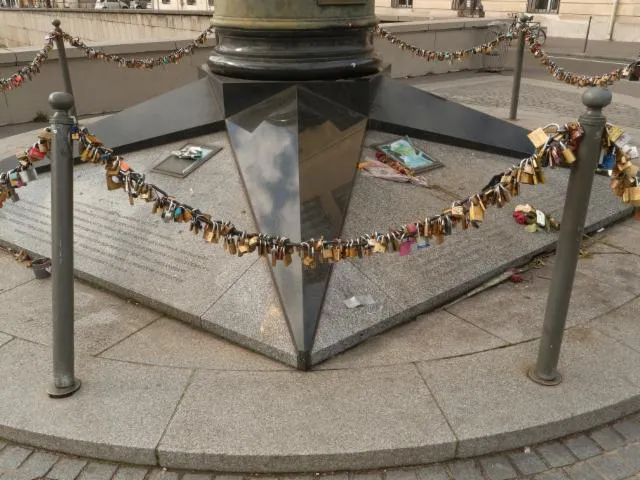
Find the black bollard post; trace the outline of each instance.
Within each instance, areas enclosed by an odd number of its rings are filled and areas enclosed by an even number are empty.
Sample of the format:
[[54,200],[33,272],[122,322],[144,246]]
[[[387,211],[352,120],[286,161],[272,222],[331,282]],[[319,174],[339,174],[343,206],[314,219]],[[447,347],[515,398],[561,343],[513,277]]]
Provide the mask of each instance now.
[[73,104],[73,98],[69,93],[56,92],[49,95],[49,102],[54,112],[51,118],[51,128],[53,135],[51,150],[52,173],[51,177],[52,261],[53,360],[53,371],[54,381],[47,390],[49,397],[58,398],[70,396],[80,388],[80,381],[74,376],[74,271],[73,248],[73,153],[71,139],[71,127],[75,122],[67,115]]
[[518,107],[522,73],[524,59],[525,37],[525,28],[526,22],[532,18],[523,14],[519,16],[518,27],[519,27],[516,63],[512,88],[510,112],[509,120],[517,120],[517,111]]
[[601,110],[611,103],[612,95],[607,88],[591,87],[584,92],[582,99],[588,111],[580,116],[579,122],[584,130],[584,136],[578,149],[576,162],[572,165],[565,202],[560,234],[557,246],[557,256],[550,285],[541,340],[536,365],[529,372],[529,378],[542,385],[558,385],[563,379],[557,369],[565,326],[574,280],[595,171],[599,160],[602,146],[602,140],[606,119]]

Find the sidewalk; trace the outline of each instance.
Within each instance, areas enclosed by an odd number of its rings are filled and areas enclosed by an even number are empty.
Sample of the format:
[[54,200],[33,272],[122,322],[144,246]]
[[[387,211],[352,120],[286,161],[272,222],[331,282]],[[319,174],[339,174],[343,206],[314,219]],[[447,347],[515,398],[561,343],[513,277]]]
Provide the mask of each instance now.
[[562,56],[580,58],[587,58],[618,61],[625,62],[634,60],[640,58],[640,43],[636,42],[624,42],[600,40],[588,40],[585,51],[584,39],[548,37],[543,48],[549,54],[553,56]]

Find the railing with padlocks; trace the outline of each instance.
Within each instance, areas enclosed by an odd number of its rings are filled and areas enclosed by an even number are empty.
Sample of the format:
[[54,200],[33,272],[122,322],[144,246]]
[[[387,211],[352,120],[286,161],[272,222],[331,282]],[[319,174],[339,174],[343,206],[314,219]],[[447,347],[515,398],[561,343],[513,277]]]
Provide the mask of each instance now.
[[[106,185],[109,190],[124,190],[131,205],[140,200],[152,204],[152,212],[160,215],[165,222],[189,223],[189,230],[202,236],[209,243],[221,243],[229,254],[241,256],[255,252],[262,256],[270,256],[273,262],[282,261],[287,265],[291,263],[293,254],[299,254],[305,266],[312,268],[323,262],[337,262],[346,258],[370,256],[374,253],[396,252],[405,256],[414,250],[428,247],[433,239],[438,245],[458,227],[464,230],[470,227],[478,228],[483,221],[487,206],[503,207],[511,198],[519,195],[521,185],[536,185],[545,183],[544,169],[572,165],[576,160],[576,153],[584,132],[579,123],[573,122],[563,126],[551,124],[530,132],[529,137],[536,148],[536,152],[505,171],[493,176],[489,182],[480,192],[454,202],[440,214],[411,222],[385,232],[370,232],[352,238],[338,239],[311,238],[298,242],[291,241],[285,234],[251,233],[227,221],[214,219],[210,215],[179,200],[159,187],[146,181],[145,175],[135,171],[123,158],[115,154],[85,128],[74,125],[71,131],[72,139],[78,142],[80,149],[80,159],[86,162],[105,165],[106,173]],[[617,126],[608,124],[602,139],[602,159],[595,173],[612,176],[612,190],[626,203],[640,207],[640,181],[638,169],[632,160],[638,157],[638,149],[629,143],[629,137]],[[16,190],[35,179],[34,163],[42,159],[51,147],[51,130],[46,128],[38,134],[38,141],[17,156],[19,165],[14,170],[0,173],[0,207],[7,198],[17,201]],[[555,229],[554,222],[549,220],[540,224],[544,229]]]
[[[460,61],[472,55],[487,55],[501,42],[513,40],[522,29],[528,42],[530,52],[546,66],[555,79],[580,87],[609,85],[623,78],[636,79],[640,76],[640,60],[636,60],[621,68],[599,75],[591,76],[566,71],[552,61],[535,39],[535,35],[530,35],[526,24],[521,24],[518,28],[499,34],[493,41],[465,49],[453,51],[438,51],[420,48],[405,41],[387,31],[379,24],[372,29],[375,35],[388,41],[402,50],[407,51],[427,61]],[[209,26],[198,35],[193,41],[182,47],[177,48],[165,55],[153,58],[128,58],[91,47],[81,40],[57,28],[47,35],[44,46],[29,65],[21,68],[18,72],[7,78],[0,78],[0,94],[22,86],[40,72],[43,63],[47,60],[55,42],[59,38],[70,45],[83,51],[87,58],[99,60],[115,64],[123,68],[152,69],[156,67],[178,63],[186,56],[192,55],[195,49],[204,43],[213,33],[213,26]]]

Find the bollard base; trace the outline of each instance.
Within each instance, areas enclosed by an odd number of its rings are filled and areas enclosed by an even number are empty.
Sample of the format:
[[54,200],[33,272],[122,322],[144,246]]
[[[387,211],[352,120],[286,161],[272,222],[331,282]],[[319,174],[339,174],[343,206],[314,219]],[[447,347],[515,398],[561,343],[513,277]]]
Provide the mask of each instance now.
[[528,370],[527,374],[530,379],[536,383],[545,386],[556,386],[562,383],[563,379],[561,374],[556,370],[551,378],[547,379],[548,378],[541,378],[538,374],[535,365]]
[[50,385],[47,389],[47,393],[49,397],[54,398],[63,398],[68,397],[72,395],[81,388],[81,382],[78,378],[74,379],[74,384],[68,387],[57,387],[54,383]]

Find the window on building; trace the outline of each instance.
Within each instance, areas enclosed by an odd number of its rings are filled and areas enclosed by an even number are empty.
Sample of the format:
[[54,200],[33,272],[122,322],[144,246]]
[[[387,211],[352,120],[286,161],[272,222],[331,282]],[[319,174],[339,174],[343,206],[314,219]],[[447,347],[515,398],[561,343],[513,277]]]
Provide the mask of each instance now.
[[187,5],[188,5],[192,6],[196,4],[196,0],[187,0]]
[[558,13],[559,5],[559,0],[528,0],[527,5],[527,13]]
[[162,0],[162,4],[170,4],[171,2],[171,0]]
[[412,8],[413,6],[413,0],[391,0],[391,7],[394,8]]
[[216,0],[208,0],[208,6],[213,7],[214,5],[214,1]]

